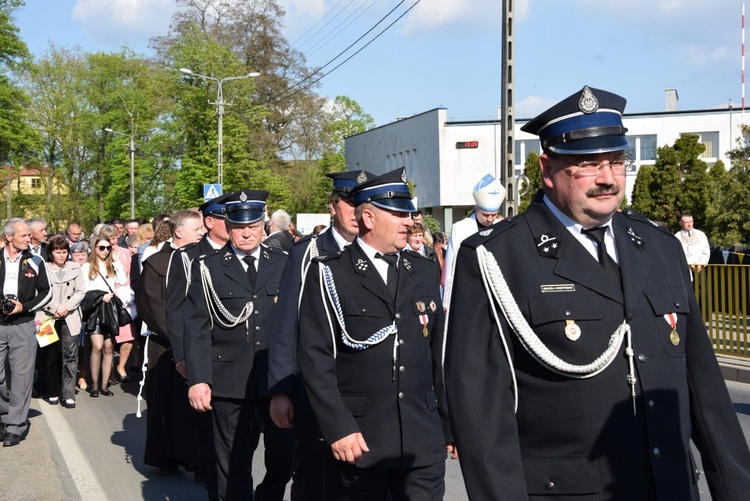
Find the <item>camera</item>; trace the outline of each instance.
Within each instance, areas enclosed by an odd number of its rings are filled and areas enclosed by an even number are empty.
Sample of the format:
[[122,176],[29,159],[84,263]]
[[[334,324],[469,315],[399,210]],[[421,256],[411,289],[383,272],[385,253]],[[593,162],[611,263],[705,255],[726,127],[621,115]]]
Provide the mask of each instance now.
[[11,294],[1,296],[0,301],[0,307],[4,315],[10,315],[15,308],[15,304],[12,300],[18,301],[18,297]]

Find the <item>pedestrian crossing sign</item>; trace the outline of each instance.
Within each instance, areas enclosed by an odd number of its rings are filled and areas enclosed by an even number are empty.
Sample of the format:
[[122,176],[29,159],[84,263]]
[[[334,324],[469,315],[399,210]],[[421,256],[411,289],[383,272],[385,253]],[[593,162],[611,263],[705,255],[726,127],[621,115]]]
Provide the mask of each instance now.
[[208,201],[222,195],[222,186],[219,184],[204,184],[204,201]]

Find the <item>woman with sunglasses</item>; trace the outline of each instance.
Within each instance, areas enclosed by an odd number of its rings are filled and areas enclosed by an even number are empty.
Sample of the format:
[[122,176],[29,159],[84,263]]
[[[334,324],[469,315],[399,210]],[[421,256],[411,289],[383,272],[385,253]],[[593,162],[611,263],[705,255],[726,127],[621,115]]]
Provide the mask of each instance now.
[[[126,282],[116,285],[114,290],[123,302],[125,307],[129,309],[132,317],[135,318],[135,312],[132,307],[134,306],[134,296],[130,287],[130,274],[132,259],[130,252],[126,249],[118,246],[118,229],[113,225],[105,225],[100,230],[100,235],[107,237],[112,246],[111,253],[114,262],[119,262],[125,271]],[[128,324],[120,327],[119,332],[113,341],[118,345],[119,353],[119,358],[114,376],[116,380],[122,383],[129,381],[126,364],[134,347],[136,336],[135,323],[132,322]],[[138,352],[136,349],[136,359]]]
[[[128,280],[124,269],[121,263],[113,258],[112,251],[112,245],[107,237],[102,235],[96,235],[92,241],[92,251],[87,262],[83,267],[83,273],[86,280],[86,291],[95,290],[105,292],[102,301],[109,302],[113,299],[116,286],[125,284]],[[98,322],[94,331],[90,332],[91,346],[91,354],[89,366],[89,370],[92,383],[90,390],[90,397],[98,397],[99,395],[112,396],[113,394],[108,388],[113,362],[114,345],[113,340],[117,332],[107,332]],[[101,371],[101,387],[99,383],[99,377]]]

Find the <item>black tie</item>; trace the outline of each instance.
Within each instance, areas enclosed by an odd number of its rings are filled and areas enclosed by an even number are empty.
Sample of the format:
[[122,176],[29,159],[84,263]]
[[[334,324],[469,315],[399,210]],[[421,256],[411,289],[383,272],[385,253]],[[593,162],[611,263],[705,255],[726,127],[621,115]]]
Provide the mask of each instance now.
[[255,264],[256,257],[252,256],[246,256],[242,259],[248,266],[246,273],[250,283],[254,292],[257,279],[257,270]]
[[588,230],[583,228],[582,233],[597,244],[597,250],[598,260],[601,266],[619,283],[620,281],[620,276],[619,267],[615,261],[608,254],[605,242],[606,227],[603,226]]
[[388,264],[387,277],[387,281],[386,286],[395,300],[398,280],[398,271],[397,267],[398,259],[398,254],[381,254],[379,253],[375,256],[382,259]]

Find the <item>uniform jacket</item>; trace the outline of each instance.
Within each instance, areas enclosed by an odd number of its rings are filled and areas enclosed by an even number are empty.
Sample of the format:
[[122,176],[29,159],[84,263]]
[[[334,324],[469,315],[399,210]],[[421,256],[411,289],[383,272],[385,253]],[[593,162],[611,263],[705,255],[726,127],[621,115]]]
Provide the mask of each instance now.
[[268,246],[276,248],[283,251],[288,252],[291,246],[294,242],[293,236],[287,231],[280,230],[270,234],[264,243]]
[[289,258],[282,274],[279,301],[276,307],[272,332],[269,342],[269,395],[288,393],[294,398],[295,406],[302,406],[307,410],[311,410],[302,379],[299,375],[297,360],[298,318],[299,300],[302,284],[302,267],[310,264],[310,255],[306,254],[312,242],[314,242],[320,256],[331,256],[339,253],[340,249],[334,237],[332,226],[317,236],[308,236],[293,244],[289,252]]
[[183,254],[189,263],[199,256],[208,255],[217,252],[208,241],[208,237],[206,234],[198,243],[187,245],[172,253],[168,269],[166,297],[166,319],[169,338],[173,351],[174,359],[178,362],[184,360],[184,352],[183,339],[185,334],[184,309],[188,284]]
[[[33,320],[36,311],[48,302],[52,296],[51,287],[44,261],[39,257],[34,255],[28,250],[23,250],[15,266],[20,266],[18,277],[18,289],[17,296],[23,307],[22,312],[11,316],[2,315],[2,323],[15,325]],[[0,293],[4,292],[5,278],[5,265],[6,249],[1,249],[0,254]]]
[[[352,433],[361,432],[369,448],[359,466],[365,468],[410,468],[431,465],[445,460],[446,437],[450,438],[445,411],[440,361],[444,315],[439,295],[439,271],[436,264],[420,256],[401,254],[396,304],[381,277],[356,241],[342,252],[313,263],[307,276],[300,311],[298,359],[315,415],[325,440],[330,444]],[[398,331],[397,359],[394,364],[394,335],[390,335],[381,343],[362,350],[347,347],[341,340],[341,331],[335,319],[333,334],[327,321],[326,307],[333,320],[335,315],[329,303],[322,300],[318,269],[322,264],[331,268],[347,330],[351,337],[363,341],[395,320]],[[335,339],[337,354],[334,358],[332,339]]]
[[[632,211],[614,214],[613,225],[623,287],[608,279],[604,270],[537,197],[526,212],[467,239],[459,252],[448,322],[445,373],[451,419],[469,496],[476,500],[567,499],[573,496],[580,500],[619,499],[698,500],[696,466],[688,446],[691,437],[699,448],[714,500],[745,499],[750,491],[750,456],[697,306],[683,252],[675,238]],[[624,319],[631,326],[636,376],[636,416],[627,383],[628,365],[624,344],[610,366],[594,377],[580,380],[554,373],[530,356],[498,310],[517,378],[519,403],[515,414],[510,369],[479,272],[476,248],[482,245],[493,254],[525,319],[550,351],[571,364],[588,364],[604,352],[611,334]],[[676,314],[679,343],[670,341],[671,326],[663,315]],[[577,342],[566,338],[565,329],[572,321],[581,329]]]
[[[186,303],[185,324],[191,331],[184,338],[184,347],[189,386],[199,383],[206,383],[212,386],[212,396],[238,399],[267,397],[268,343],[275,304],[278,298],[281,275],[287,260],[286,253],[261,245],[256,286],[252,291],[246,273],[231,246],[228,244],[218,252],[200,257],[193,262],[190,285]],[[248,320],[232,328],[225,328],[214,319],[212,326],[202,284],[200,268],[202,262],[209,270],[214,289],[219,298],[232,315],[237,315],[248,302],[253,301],[253,312]]]
[[47,269],[51,285],[52,296],[49,302],[43,306],[42,311],[49,317],[54,317],[56,311],[62,305],[67,306],[70,312],[64,319],[71,335],[76,336],[80,334],[82,325],[81,316],[79,306],[85,295],[85,281],[80,264],[70,261],[65,264],[65,273],[60,280],[55,271],[50,268]]

